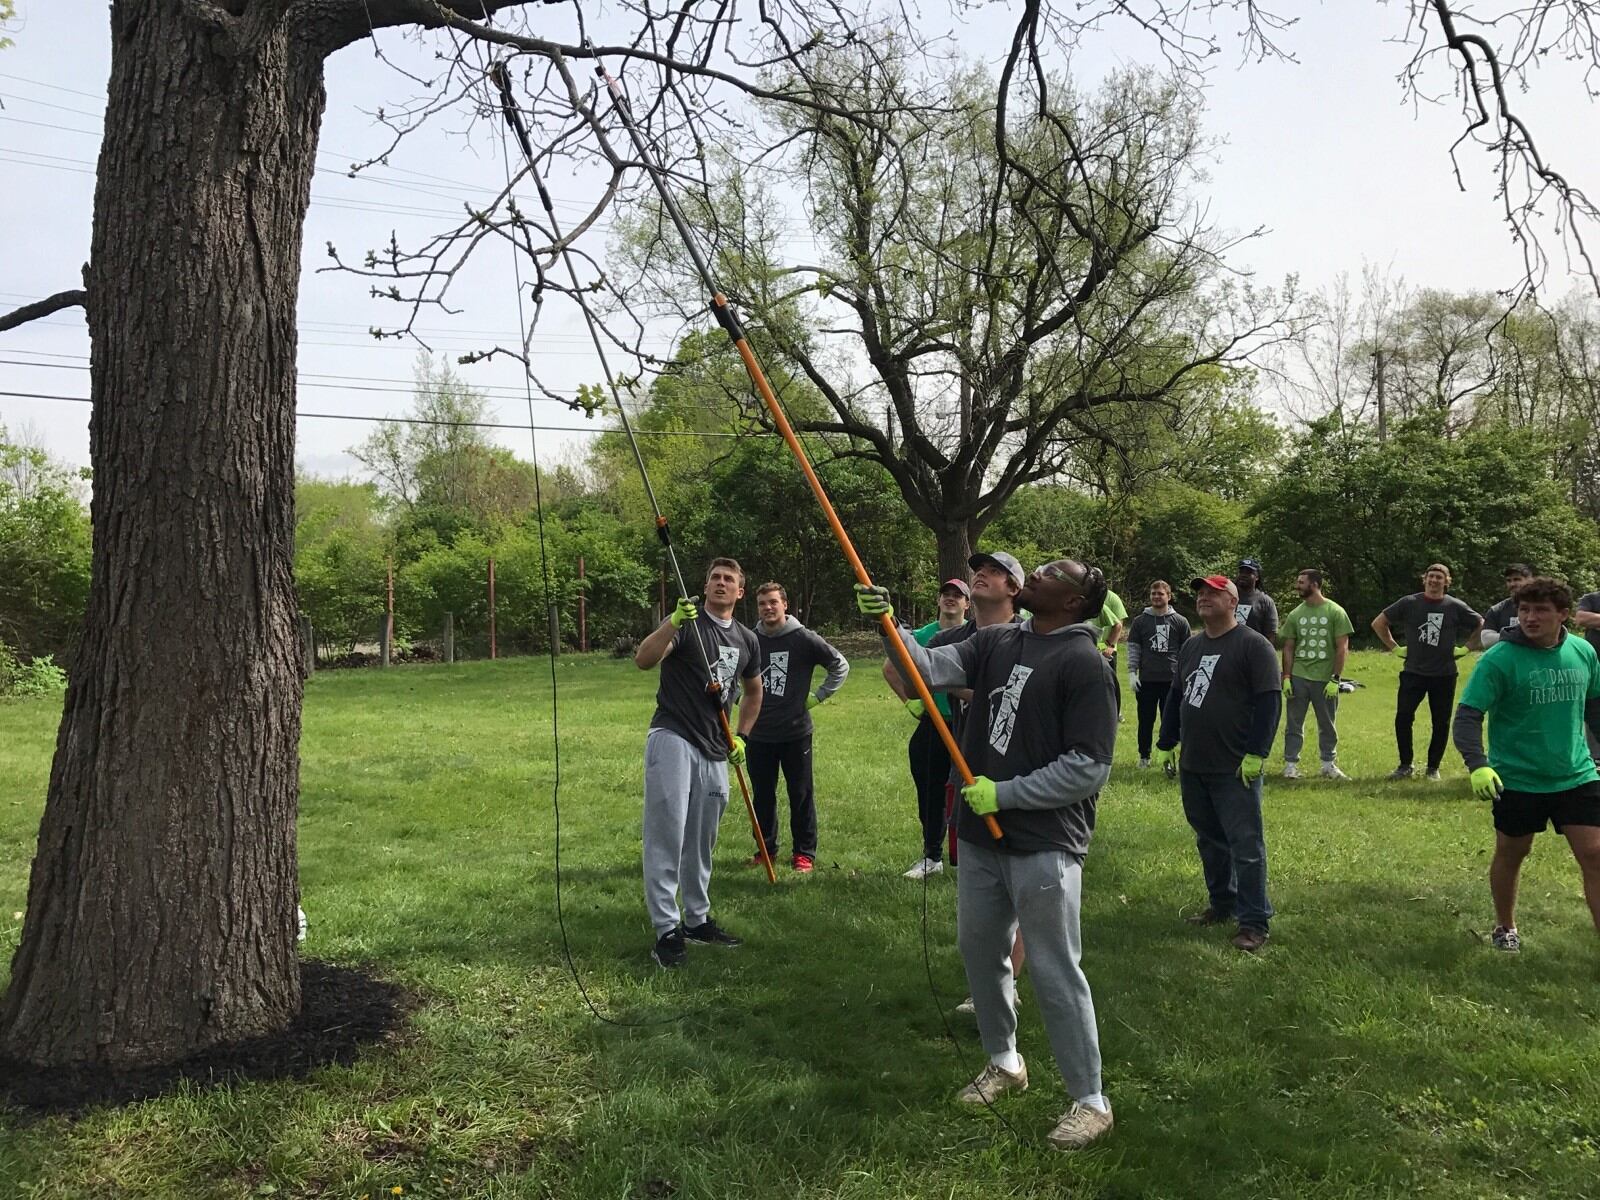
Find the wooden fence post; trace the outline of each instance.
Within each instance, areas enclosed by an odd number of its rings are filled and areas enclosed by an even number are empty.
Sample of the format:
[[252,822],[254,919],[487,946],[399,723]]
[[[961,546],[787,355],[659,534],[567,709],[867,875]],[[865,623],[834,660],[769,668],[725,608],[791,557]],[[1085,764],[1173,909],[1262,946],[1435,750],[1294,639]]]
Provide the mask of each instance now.
[[380,653],[380,667],[387,668],[390,664],[392,627],[388,614],[386,613],[380,623],[379,635]]
[[491,556],[488,560],[488,603],[489,647],[491,660],[497,658],[496,611],[495,598],[495,560]]
[[587,652],[589,648],[586,629],[586,608],[585,563],[584,558],[581,554],[578,559],[578,578],[579,582],[578,601],[578,622],[579,648],[580,652]]
[[455,641],[453,622],[453,613],[447,612],[444,618],[443,645],[443,655],[445,664],[450,664],[454,662]]
[[303,677],[308,678],[314,673],[316,665],[316,652],[314,627],[309,616],[304,615],[300,616],[300,628],[303,656]]

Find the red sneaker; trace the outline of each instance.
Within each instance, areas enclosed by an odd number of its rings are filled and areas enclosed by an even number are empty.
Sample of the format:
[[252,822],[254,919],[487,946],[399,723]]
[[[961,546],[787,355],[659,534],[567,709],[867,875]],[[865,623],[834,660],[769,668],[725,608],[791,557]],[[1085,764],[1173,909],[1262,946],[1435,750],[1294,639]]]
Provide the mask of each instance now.
[[792,859],[792,867],[798,873],[811,873],[814,869],[814,861],[812,856],[804,854],[795,854]]

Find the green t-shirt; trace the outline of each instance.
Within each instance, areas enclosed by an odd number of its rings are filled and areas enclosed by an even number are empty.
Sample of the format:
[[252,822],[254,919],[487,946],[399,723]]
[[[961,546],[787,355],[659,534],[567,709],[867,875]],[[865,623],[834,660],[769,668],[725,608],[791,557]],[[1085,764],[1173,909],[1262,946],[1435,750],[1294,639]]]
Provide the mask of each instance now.
[[1292,673],[1295,677],[1326,682],[1332,677],[1338,638],[1349,636],[1353,631],[1353,626],[1345,610],[1336,603],[1325,599],[1322,604],[1314,606],[1302,603],[1289,614],[1280,627],[1280,638],[1294,641]]
[[[941,630],[940,623],[936,620],[919,628],[913,632],[913,636],[919,645],[926,647],[931,639]],[[936,707],[940,714],[947,719],[951,716],[950,701],[946,693],[939,692],[933,693]]]
[[1462,694],[1461,703],[1487,713],[1487,756],[1508,790],[1541,793],[1563,791],[1600,779],[1585,742],[1583,712],[1587,700],[1600,695],[1600,658],[1586,640],[1566,634],[1556,646],[1544,649],[1504,639],[1482,654]]
[[1115,592],[1108,591],[1100,616],[1085,622],[1095,627],[1099,634],[1098,641],[1101,646],[1105,645],[1107,632],[1112,625],[1126,622],[1128,614],[1123,601]]

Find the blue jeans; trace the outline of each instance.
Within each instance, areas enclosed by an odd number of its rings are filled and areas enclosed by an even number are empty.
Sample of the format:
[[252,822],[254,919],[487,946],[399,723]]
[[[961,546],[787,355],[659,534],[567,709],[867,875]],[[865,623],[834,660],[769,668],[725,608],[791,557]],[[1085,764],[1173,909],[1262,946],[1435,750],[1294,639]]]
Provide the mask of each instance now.
[[1243,783],[1236,774],[1202,774],[1184,770],[1180,772],[1180,789],[1185,815],[1195,834],[1211,908],[1216,914],[1233,916],[1241,925],[1266,931],[1273,911],[1266,892],[1267,861],[1262,810],[1262,781],[1259,776],[1250,786]]

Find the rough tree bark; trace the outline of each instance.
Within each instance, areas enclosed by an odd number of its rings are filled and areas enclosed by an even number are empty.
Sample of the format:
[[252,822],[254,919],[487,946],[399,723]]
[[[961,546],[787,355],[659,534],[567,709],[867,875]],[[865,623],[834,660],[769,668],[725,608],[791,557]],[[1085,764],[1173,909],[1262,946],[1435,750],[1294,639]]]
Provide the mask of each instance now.
[[220,1042],[282,1030],[300,1009],[295,919],[300,659],[292,573],[295,337],[302,229],[323,102],[322,51],[298,42],[279,5],[253,5],[241,21],[210,5],[120,1],[112,5],[113,58],[86,288],[91,355],[94,570],[81,650],[74,661],[29,891],[25,928],[0,1016],[0,1054],[31,1062],[127,1065],[171,1060]]

